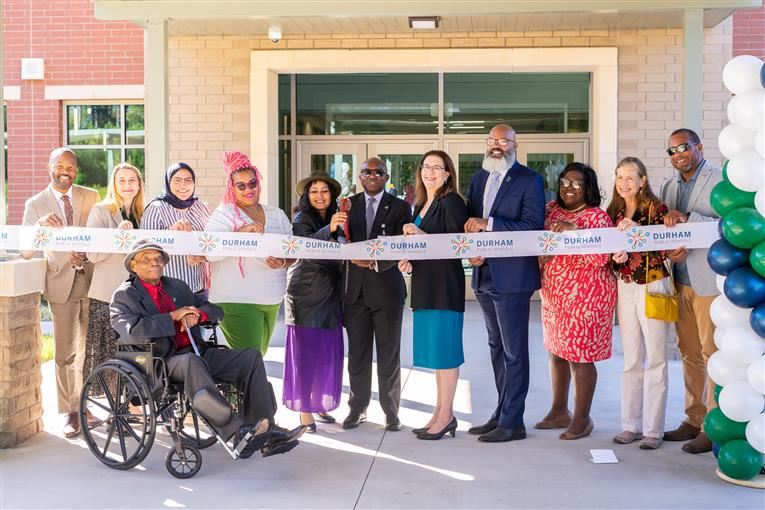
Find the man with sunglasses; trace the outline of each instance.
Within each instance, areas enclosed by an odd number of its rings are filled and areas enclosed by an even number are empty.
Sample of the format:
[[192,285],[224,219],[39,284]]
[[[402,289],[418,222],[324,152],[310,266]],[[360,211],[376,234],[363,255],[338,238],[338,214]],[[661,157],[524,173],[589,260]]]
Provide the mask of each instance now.
[[[712,443],[702,430],[703,421],[708,411],[717,406],[714,400],[714,383],[707,376],[706,365],[709,358],[717,349],[714,343],[714,325],[710,316],[710,307],[718,292],[715,275],[707,263],[707,249],[688,250],[683,246],[667,253],[673,264],[673,272],[678,294],[679,319],[676,325],[676,341],[682,356],[684,380],[686,389],[685,406],[686,418],[677,429],[665,432],[664,439],[668,441],[689,441],[681,448],[688,453],[700,453],[711,451]],[[710,194],[715,185],[722,180],[721,170],[707,162],[703,156],[703,146],[697,134],[693,130],[683,128],[675,131],[670,135],[667,151],[671,164],[677,171],[663,181],[660,190],[661,200],[671,209],[664,217],[665,226],[673,227],[679,223],[708,221],[717,222],[719,218],[710,205]]]
[[[372,366],[372,349],[376,346],[379,401],[386,416],[386,430],[397,431],[401,429],[398,413],[400,401],[400,342],[404,301],[406,293],[404,281],[396,261],[351,260],[346,262],[343,277],[343,317],[348,336],[348,367],[350,384],[349,413],[342,425],[346,429],[355,428],[366,419],[366,411],[371,398]],[[403,225],[411,221],[411,208],[406,202],[384,191],[389,177],[384,160],[373,156],[361,164],[359,179],[364,191],[351,197],[351,206],[348,216],[348,230],[345,234],[350,243],[374,239],[380,236],[403,235]]]
[[[529,328],[530,300],[534,291],[540,289],[540,272],[537,257],[477,258],[469,260],[473,267],[472,286],[485,319],[498,398],[497,405],[487,423],[469,429],[469,433],[479,435],[478,440],[484,442],[501,442],[524,439],[526,434],[523,418],[529,382],[528,332]],[[465,225],[465,232],[543,230],[545,214],[544,184],[541,176],[516,160],[516,133],[509,125],[499,124],[492,129],[487,140],[487,149],[481,170],[474,175],[468,187],[468,208],[470,217]]]

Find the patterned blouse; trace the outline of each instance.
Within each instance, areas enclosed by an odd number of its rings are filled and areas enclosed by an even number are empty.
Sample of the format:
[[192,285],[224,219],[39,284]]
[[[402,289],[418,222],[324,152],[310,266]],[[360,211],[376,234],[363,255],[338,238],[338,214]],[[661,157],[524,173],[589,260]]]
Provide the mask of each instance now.
[[[611,259],[611,265],[619,279],[626,283],[646,284],[646,258],[648,258],[648,280],[652,282],[667,277],[669,273],[664,263],[666,256],[664,251],[653,251],[651,252],[629,252],[627,261],[620,264],[615,262]],[[668,208],[663,202],[650,207],[651,218],[648,217],[649,208],[637,211],[631,219],[642,226],[664,224],[664,215],[668,212]],[[624,210],[617,215],[613,224],[617,225],[624,217]]]
[[[177,209],[168,203],[161,200],[154,200],[147,206],[141,219],[141,229],[148,230],[165,230],[173,224],[182,219],[188,220],[192,225],[193,230],[202,231],[205,227],[210,214],[208,207],[200,200],[195,200],[192,206],[184,210]],[[185,255],[171,255],[169,264],[165,268],[164,275],[182,280],[190,287],[193,292],[198,292],[205,288],[205,265],[189,266]]]

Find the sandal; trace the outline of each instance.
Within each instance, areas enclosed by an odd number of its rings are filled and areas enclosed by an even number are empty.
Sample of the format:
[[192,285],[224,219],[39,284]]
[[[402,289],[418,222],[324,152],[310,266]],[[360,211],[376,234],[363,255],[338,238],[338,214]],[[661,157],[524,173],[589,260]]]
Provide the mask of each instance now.
[[589,435],[590,435],[594,428],[594,422],[590,419],[587,425],[584,430],[580,433],[574,433],[567,430],[560,434],[559,439],[564,440],[573,440],[580,439]]

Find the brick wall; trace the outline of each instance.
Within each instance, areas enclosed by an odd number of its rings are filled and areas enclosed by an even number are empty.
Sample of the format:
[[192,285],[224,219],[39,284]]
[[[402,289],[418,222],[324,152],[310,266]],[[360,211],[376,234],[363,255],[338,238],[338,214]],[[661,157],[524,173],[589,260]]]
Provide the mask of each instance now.
[[[252,50],[349,48],[360,49],[432,48],[587,47],[616,46],[619,52],[618,113],[618,156],[636,156],[644,160],[651,172],[651,182],[655,186],[672,171],[664,151],[668,134],[681,125],[682,91],[682,29],[652,29],[648,30],[577,30],[533,32],[441,33],[395,33],[380,35],[326,35],[286,36],[276,44],[265,38],[227,37],[184,37],[170,39],[170,160],[182,159],[193,166],[199,176],[199,194],[214,207],[219,201],[222,190],[221,158],[223,150],[236,148],[249,153],[249,55]],[[728,20],[705,31],[704,62],[703,137],[707,159],[718,165],[722,162],[715,142],[724,123],[728,93],[724,90],[721,79],[722,67],[731,57],[732,20]]]
[[734,30],[733,35],[733,56],[745,54],[753,55],[765,60],[765,5],[757,9],[738,10],[733,17]]
[[[3,83],[7,86],[19,86],[21,99],[7,102],[9,197],[9,223],[21,223],[24,200],[48,185],[49,179],[46,168],[50,151],[63,143],[62,120],[62,109],[60,101],[44,100],[45,85],[88,85],[143,84],[143,29],[130,22],[105,22],[94,19],[92,0],[2,0],[3,60]],[[37,81],[21,80],[21,58],[45,58],[45,79]]]

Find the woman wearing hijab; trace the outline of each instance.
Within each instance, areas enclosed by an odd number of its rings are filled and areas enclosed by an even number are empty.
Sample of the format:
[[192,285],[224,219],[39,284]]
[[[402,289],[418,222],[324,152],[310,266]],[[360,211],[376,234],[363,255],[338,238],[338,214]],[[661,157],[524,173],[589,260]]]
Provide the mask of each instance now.
[[[341,261],[301,259],[289,270],[285,303],[286,347],[284,371],[283,404],[289,409],[300,412],[301,425],[307,425],[312,433],[317,430],[312,413],[317,413],[321,422],[332,423],[336,420],[326,413],[337,408],[340,402],[344,351],[340,301]],[[341,184],[325,174],[314,174],[298,182],[297,189],[300,195],[299,210],[293,221],[293,235],[335,243],[340,229],[348,215],[338,211],[337,200],[341,190]]]
[[[277,314],[285,293],[287,277],[286,269],[293,261],[269,256],[265,258],[245,257],[211,257],[211,280],[209,300],[224,308],[224,318],[220,325],[229,346],[238,349],[253,347],[265,354],[275,327]],[[292,224],[280,208],[259,203],[262,179],[258,170],[243,153],[236,151],[224,153],[225,191],[221,203],[211,215],[206,227],[208,231],[226,232],[292,234]]]
[[[210,214],[208,207],[194,195],[195,189],[195,175],[193,169],[185,163],[180,162],[172,165],[167,169],[165,180],[165,189],[160,195],[148,204],[141,219],[140,228],[144,230],[162,230],[203,231]],[[182,280],[196,293],[205,289],[204,256],[188,255],[171,255],[169,264],[165,268],[165,275]]]

